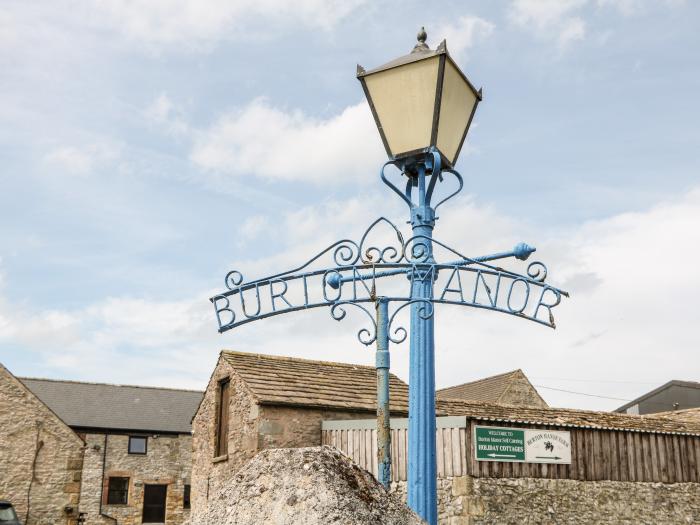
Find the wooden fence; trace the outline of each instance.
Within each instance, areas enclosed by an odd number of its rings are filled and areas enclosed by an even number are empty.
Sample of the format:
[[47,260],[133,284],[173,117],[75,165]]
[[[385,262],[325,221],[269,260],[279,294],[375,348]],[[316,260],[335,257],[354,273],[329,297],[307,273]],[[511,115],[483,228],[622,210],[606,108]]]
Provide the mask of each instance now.
[[[700,436],[654,433],[619,430],[606,430],[536,425],[524,425],[471,420],[467,416],[437,418],[436,445],[438,478],[469,475],[476,477],[521,477],[586,480],[640,481],[672,483],[681,482],[700,482]],[[572,463],[567,465],[506,462],[476,461],[473,448],[474,427],[480,425],[517,428],[535,428],[570,432]],[[324,421],[322,428],[322,443],[336,447],[365,469],[377,476],[376,439],[376,420],[348,420],[344,421]],[[392,419],[392,480],[406,481],[407,447],[407,419]]]

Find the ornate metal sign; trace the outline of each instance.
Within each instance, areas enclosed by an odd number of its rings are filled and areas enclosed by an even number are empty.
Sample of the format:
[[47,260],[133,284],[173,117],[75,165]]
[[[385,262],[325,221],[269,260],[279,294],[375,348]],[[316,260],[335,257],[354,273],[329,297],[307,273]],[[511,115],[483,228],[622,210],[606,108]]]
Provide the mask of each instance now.
[[[361,304],[374,302],[378,294],[394,303],[400,303],[389,318],[389,337],[392,342],[399,343],[406,338],[406,330],[400,327],[391,329],[397,313],[408,305],[417,302],[424,302],[423,315],[432,316],[435,303],[473,307],[509,314],[555,328],[553,311],[567,292],[546,283],[547,269],[542,262],[530,262],[523,275],[486,262],[509,257],[524,260],[535,250],[522,242],[509,252],[473,258],[466,256],[433,237],[431,257],[426,257],[428,240],[415,235],[406,240],[395,224],[383,217],[372,223],[358,242],[346,239],[333,243],[301,266],[289,271],[246,282],[242,274],[235,270],[228,273],[225,279],[227,290],[211,298],[215,311],[220,333],[247,323],[272,316],[319,307],[330,307],[331,316],[337,320],[344,319],[348,304],[362,309],[372,322],[373,330],[363,329],[358,335],[362,344],[371,345],[377,336],[374,316]],[[427,300],[409,295],[416,287],[392,282],[392,278],[413,281],[434,281],[434,295]],[[383,225],[391,241],[378,246],[368,244],[373,234],[378,236]],[[378,279],[386,280],[386,291],[397,290],[396,296],[377,293]],[[441,248],[446,258],[445,262],[435,261]],[[399,292],[408,288],[409,294]]]

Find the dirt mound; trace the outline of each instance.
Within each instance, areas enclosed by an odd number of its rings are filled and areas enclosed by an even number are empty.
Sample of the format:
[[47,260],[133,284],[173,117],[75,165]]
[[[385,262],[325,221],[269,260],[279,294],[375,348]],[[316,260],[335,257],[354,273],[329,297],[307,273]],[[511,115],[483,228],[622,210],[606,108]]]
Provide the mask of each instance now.
[[258,524],[281,525],[319,525],[323,524],[352,525],[370,524],[375,525],[419,525],[425,523],[399,500],[397,496],[387,493],[371,474],[362,469],[341,453],[331,446],[290,449],[271,449],[260,452],[237,473],[233,481],[216,495],[210,496],[205,522],[209,525],[243,525]]

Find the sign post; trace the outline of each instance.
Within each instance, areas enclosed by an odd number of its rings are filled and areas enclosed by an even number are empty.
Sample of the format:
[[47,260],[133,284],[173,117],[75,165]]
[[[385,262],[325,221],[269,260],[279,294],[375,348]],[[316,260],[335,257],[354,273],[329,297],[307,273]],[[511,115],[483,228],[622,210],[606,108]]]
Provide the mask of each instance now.
[[[435,304],[448,304],[494,311],[555,328],[554,309],[568,293],[545,282],[548,268],[539,261],[529,263],[523,274],[491,263],[506,259],[527,260],[536,249],[521,242],[509,251],[474,257],[447,245],[434,231],[440,207],[463,190],[464,178],[454,167],[481,96],[448,55],[445,41],[433,51],[425,43],[427,36],[422,29],[412,53],[369,72],[358,66],[358,74],[390,159],[380,170],[380,180],[406,204],[412,231],[408,239],[392,221],[379,216],[358,240],[340,239],[293,269],[247,281],[241,272],[232,269],[225,277],[226,289],[211,298],[220,333],[257,320],[327,306],[333,319],[341,321],[351,309],[369,318],[369,325],[358,332],[358,340],[366,346],[378,342],[377,363],[379,383],[378,404],[386,406],[388,399],[388,345],[410,339],[409,364],[408,503],[429,525],[437,524],[437,467],[435,449]],[[539,440],[527,445],[528,434],[510,429],[511,435],[483,434],[485,448],[484,460],[523,461],[522,451],[539,445]],[[381,440],[385,451],[379,450],[383,482],[388,483],[390,474],[388,440]],[[381,296],[380,326],[367,305]],[[410,338],[396,314],[410,311]],[[386,430],[388,414],[378,410],[379,431]],[[383,295],[374,285],[381,278]],[[390,165],[396,170],[390,177],[385,171]]]

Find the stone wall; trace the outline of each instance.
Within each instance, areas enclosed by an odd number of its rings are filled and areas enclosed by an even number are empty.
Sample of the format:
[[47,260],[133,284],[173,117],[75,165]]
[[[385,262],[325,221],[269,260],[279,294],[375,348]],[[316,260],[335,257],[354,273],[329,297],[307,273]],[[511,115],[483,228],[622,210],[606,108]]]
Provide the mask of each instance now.
[[[525,478],[474,478],[466,476],[438,480],[439,523],[446,525],[503,525],[554,524],[581,525],[597,524],[604,525],[670,525],[700,523],[700,483],[665,484],[661,483],[562,480]],[[400,493],[405,500],[406,482],[392,483],[392,491]]]
[[258,433],[258,445],[260,450],[268,448],[291,448],[315,446],[321,445],[322,430],[322,421],[327,420],[366,419],[374,414],[367,412],[352,412],[336,410],[277,406],[261,406],[260,411]]
[[516,371],[509,380],[508,386],[498,400],[499,404],[545,408],[549,407],[544,400],[521,371]]
[[[218,363],[211,377],[199,408],[192,422],[193,440],[192,473],[192,523],[198,523],[206,509],[209,494],[217,492],[223,481],[231,478],[244,462],[257,453],[257,426],[258,406],[243,383],[233,371],[232,367],[220,357]],[[216,416],[218,409],[218,385],[221,380],[230,377],[230,413],[228,443],[228,455],[215,458],[216,437]]]
[[0,413],[3,417],[0,427],[0,499],[7,499],[13,503],[22,522],[28,525],[74,525],[79,501],[84,442],[6,369],[0,364]]
[[[141,523],[143,506],[144,486],[148,484],[167,484],[166,507],[166,524],[179,525],[188,522],[190,510],[184,508],[184,486],[191,483],[191,458],[192,438],[188,435],[160,435],[156,437],[149,435],[147,445],[147,455],[128,454],[128,435],[111,435],[89,433],[85,437],[87,448],[84,461],[80,511],[87,513],[87,524],[114,524],[116,519],[120,525],[133,525]],[[129,477],[128,503],[124,505],[107,505],[108,480],[110,476]]]

